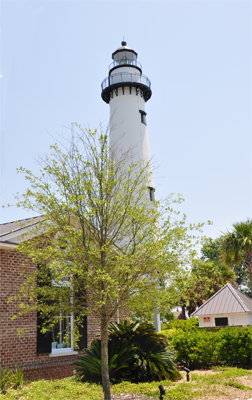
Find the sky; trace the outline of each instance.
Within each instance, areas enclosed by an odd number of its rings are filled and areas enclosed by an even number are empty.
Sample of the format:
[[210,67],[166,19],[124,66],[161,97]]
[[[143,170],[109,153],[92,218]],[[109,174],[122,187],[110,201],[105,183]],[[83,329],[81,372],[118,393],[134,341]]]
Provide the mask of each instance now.
[[[109,121],[109,106],[101,98],[101,82],[108,74],[108,66],[112,62],[111,55],[120,45],[124,36],[128,45],[138,53],[138,60],[142,65],[144,74],[151,80],[152,96],[146,105],[147,119],[151,153],[158,168],[155,174],[156,199],[161,199],[171,193],[181,193],[186,200],[179,208],[181,212],[186,214],[190,223],[212,221],[213,225],[204,227],[204,235],[214,238],[231,228],[232,224],[252,217],[252,142],[251,138],[252,52],[252,2],[239,0],[109,1],[39,1],[35,0],[23,1],[2,0],[0,4],[0,170],[1,205],[15,204],[14,193],[24,193],[27,186],[24,176],[15,172],[20,165],[37,173],[39,168],[36,162],[36,156],[50,153],[50,146],[61,133],[68,135],[70,124],[74,122],[93,129],[107,125]],[[0,209],[0,223],[30,217],[34,214],[13,206]]]

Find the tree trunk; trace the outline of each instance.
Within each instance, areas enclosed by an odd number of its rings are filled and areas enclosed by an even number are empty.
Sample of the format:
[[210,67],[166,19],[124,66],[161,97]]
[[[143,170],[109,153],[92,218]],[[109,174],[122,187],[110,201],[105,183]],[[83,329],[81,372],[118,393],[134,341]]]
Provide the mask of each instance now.
[[104,395],[104,400],[111,400],[110,386],[109,373],[108,352],[108,333],[107,329],[108,325],[108,322],[106,317],[101,317],[101,357],[102,377],[102,383]]
[[181,306],[182,310],[182,319],[185,320],[186,320],[186,305],[185,304]]
[[185,309],[183,312],[184,319],[186,319],[185,310],[189,311],[188,312],[188,316],[190,317],[192,313],[196,310],[196,305],[195,301],[191,300],[190,299],[189,304]]
[[250,273],[250,278],[251,292],[251,298],[252,296],[252,273]]
[[248,272],[250,277],[251,291],[251,298],[252,296],[252,252],[247,252],[245,255],[245,263],[244,263],[246,268]]

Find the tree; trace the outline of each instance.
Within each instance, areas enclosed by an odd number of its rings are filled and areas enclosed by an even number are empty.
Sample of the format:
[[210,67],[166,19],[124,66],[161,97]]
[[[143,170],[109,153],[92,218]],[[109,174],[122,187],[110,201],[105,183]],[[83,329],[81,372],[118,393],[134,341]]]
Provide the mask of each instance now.
[[239,287],[242,292],[249,295],[251,290],[250,283],[249,274],[244,265],[245,259],[245,254],[241,252],[239,259],[235,258],[234,254],[229,253],[229,257],[225,257],[225,252],[223,252],[222,244],[223,236],[215,239],[207,238],[202,247],[201,251],[202,255],[201,259],[205,261],[210,261],[219,263],[224,264],[228,267],[232,268],[236,276],[234,279],[236,283]]
[[[95,312],[100,321],[102,372],[102,382],[105,399],[110,400],[110,387],[108,365],[108,325],[120,308],[128,308],[148,314],[158,306],[162,293],[159,282],[166,280],[174,264],[177,263],[189,241],[186,235],[185,219],[171,223],[173,213],[169,199],[162,203],[155,201],[149,202],[147,190],[149,177],[146,173],[148,167],[142,160],[137,164],[132,164],[130,151],[117,157],[116,147],[110,148],[107,134],[92,132],[76,125],[63,151],[57,143],[51,146],[52,154],[43,159],[39,158],[41,168],[38,176],[22,167],[18,171],[25,174],[30,186],[22,196],[18,196],[18,206],[43,215],[44,221],[35,228],[30,227],[30,231],[25,241],[20,244],[20,251],[40,267],[37,271],[27,277],[19,292],[21,314],[28,313],[32,308],[40,312],[43,323],[41,328],[43,332],[52,328],[57,321],[60,306],[62,315],[75,315],[74,338],[78,340],[78,327],[82,325],[83,317],[91,311]],[[65,332],[64,340],[69,340],[69,333]],[[163,252],[165,245],[170,251]]]
[[184,319],[186,319],[186,310],[189,316],[224,285],[228,282],[233,283],[236,277],[235,273],[231,267],[220,260],[220,253],[219,240],[207,239],[203,238],[202,247],[202,256],[200,259],[197,253],[193,253],[184,265],[179,265],[173,269],[167,290],[168,292],[168,296],[174,300],[170,307],[179,306],[182,308],[182,314]]
[[231,268],[224,264],[211,262],[212,261],[203,261],[199,259],[193,259],[190,269],[179,269],[172,283],[168,289],[168,293],[173,293],[174,305],[182,307],[182,314],[184,319],[186,319],[186,310],[189,316],[199,307],[215,293],[225,284],[233,281],[235,275]]
[[187,294],[188,298],[188,304],[186,308],[188,312],[189,316],[196,310],[196,307],[199,307],[214,294],[223,286],[228,282],[234,282],[235,274],[233,270],[228,266],[219,262],[209,261],[195,260],[192,267],[188,290]]
[[228,231],[221,237],[222,243],[222,254],[224,262],[238,266],[244,262],[244,266],[248,272],[250,280],[251,294],[252,296],[252,220],[247,218],[247,221],[233,224],[233,231]]
[[214,240],[211,238],[206,238],[202,245],[201,252],[202,255],[201,258],[203,261],[207,261],[220,262],[221,248],[221,239],[219,238],[214,239]]

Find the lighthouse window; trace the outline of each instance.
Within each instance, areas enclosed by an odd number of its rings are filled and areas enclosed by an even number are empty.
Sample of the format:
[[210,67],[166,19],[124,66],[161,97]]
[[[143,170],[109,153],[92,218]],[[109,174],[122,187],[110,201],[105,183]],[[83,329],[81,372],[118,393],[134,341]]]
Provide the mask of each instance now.
[[149,191],[150,195],[150,201],[154,201],[155,199],[155,189],[152,187],[150,187],[148,186]]
[[146,120],[146,115],[147,115],[145,111],[141,110],[139,110],[139,111],[141,115],[141,123],[145,124],[146,125],[147,125]]
[[129,64],[130,63],[127,57],[125,56],[121,58],[123,59],[120,60],[120,64]]

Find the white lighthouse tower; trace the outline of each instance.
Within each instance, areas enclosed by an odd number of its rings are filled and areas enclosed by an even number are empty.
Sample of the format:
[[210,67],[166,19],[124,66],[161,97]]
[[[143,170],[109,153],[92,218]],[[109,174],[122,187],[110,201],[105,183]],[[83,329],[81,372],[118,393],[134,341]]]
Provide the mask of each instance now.
[[[143,160],[145,166],[148,162],[148,173],[149,184],[148,188],[150,196],[150,201],[154,200],[154,191],[155,193],[151,161],[151,157],[146,119],[145,104],[150,98],[152,94],[151,85],[149,78],[142,74],[142,66],[137,60],[137,53],[127,45],[126,41],[122,41],[121,46],[112,55],[113,62],[109,66],[109,75],[103,80],[101,85],[102,91],[101,95],[103,100],[110,106],[110,141],[111,145],[116,144],[123,153],[132,150],[131,155],[132,162],[138,162]],[[155,313],[154,318],[154,325],[157,332],[161,330],[159,314]]]
[[108,77],[104,79],[101,85],[102,89],[102,99],[110,105],[110,144],[117,143],[124,153],[132,148],[132,162],[138,162],[142,159],[145,164],[149,162],[147,174],[150,182],[149,186],[150,196],[150,200],[154,200],[154,186],[151,162],[151,158],[145,108],[145,104],[150,98],[152,93],[150,80],[142,74],[142,66],[137,60],[137,54],[134,50],[127,46],[127,42],[123,41],[122,46],[117,49],[112,55],[113,62],[109,65],[109,73]]

